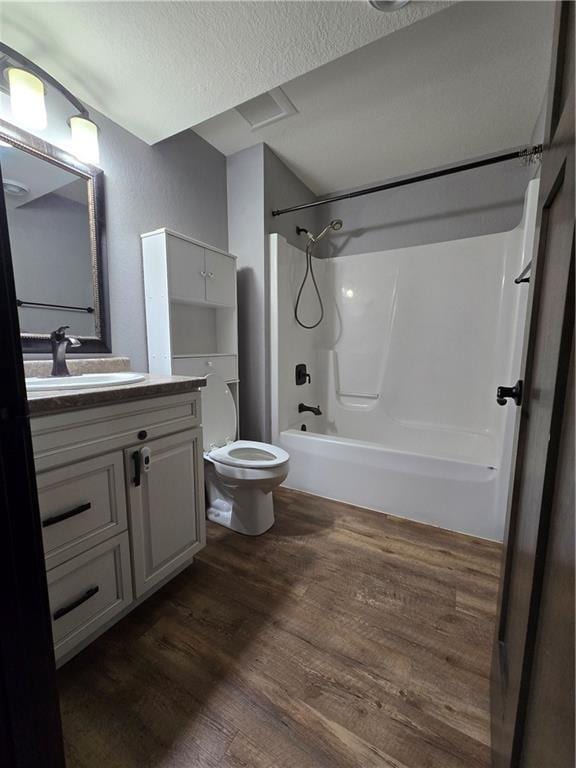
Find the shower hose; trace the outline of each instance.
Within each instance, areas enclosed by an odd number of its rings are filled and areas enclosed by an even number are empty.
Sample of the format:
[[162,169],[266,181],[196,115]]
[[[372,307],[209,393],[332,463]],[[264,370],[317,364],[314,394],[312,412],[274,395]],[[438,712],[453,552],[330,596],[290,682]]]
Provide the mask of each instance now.
[[[313,268],[312,255],[315,242],[309,241],[306,246],[306,271],[298,292],[294,310],[295,321],[304,329],[313,329],[319,326],[324,317],[324,308],[322,298],[317,283]],[[299,307],[303,290],[305,286],[309,276],[311,277],[318,301],[320,309],[320,317],[316,323],[309,325],[302,322],[299,316]]]

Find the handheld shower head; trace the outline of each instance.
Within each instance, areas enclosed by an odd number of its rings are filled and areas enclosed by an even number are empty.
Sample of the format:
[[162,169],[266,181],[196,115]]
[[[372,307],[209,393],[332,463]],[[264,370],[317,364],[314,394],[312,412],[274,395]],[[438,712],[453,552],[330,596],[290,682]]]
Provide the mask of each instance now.
[[[316,328],[321,323],[324,316],[324,309],[321,295],[316,280],[313,267],[313,254],[316,245],[330,230],[339,231],[343,225],[342,219],[333,219],[318,235],[314,235],[307,229],[300,227],[296,228],[297,235],[306,234],[308,241],[306,245],[306,271],[298,292],[294,309],[294,314],[296,322],[303,328],[310,329]],[[300,319],[299,308],[302,292],[310,275],[318,301],[320,312],[320,316],[318,320],[312,324],[306,324]]]
[[308,233],[311,240],[315,243],[319,242],[330,230],[338,231],[342,228],[343,224],[342,219],[333,219],[317,236],[313,236]]

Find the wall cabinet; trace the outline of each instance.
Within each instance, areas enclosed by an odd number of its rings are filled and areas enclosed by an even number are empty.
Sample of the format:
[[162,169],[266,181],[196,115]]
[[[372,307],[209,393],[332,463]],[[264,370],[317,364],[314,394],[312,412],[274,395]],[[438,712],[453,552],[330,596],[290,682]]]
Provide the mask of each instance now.
[[232,255],[165,228],[141,235],[145,294],[148,364],[150,373],[201,376],[216,373],[228,383],[238,411],[239,389],[237,315],[236,258]]
[[[223,356],[234,360],[225,367],[226,382],[238,382],[237,298],[236,283],[236,257],[180,234],[162,229],[141,235],[145,294],[148,358],[150,372],[166,375],[181,372],[187,359],[205,364],[205,360]],[[202,369],[202,375],[212,372]]]
[[205,519],[200,394],[196,391],[68,412],[58,415],[35,416],[31,421],[56,658],[60,665],[186,566],[205,543]]

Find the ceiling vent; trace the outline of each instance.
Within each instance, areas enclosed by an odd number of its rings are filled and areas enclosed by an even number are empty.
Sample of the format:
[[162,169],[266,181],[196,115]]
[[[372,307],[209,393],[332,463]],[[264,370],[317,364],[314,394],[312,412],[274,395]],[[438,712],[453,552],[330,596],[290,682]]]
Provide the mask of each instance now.
[[247,121],[252,130],[259,129],[297,113],[297,110],[279,86],[254,98],[236,107],[236,111]]

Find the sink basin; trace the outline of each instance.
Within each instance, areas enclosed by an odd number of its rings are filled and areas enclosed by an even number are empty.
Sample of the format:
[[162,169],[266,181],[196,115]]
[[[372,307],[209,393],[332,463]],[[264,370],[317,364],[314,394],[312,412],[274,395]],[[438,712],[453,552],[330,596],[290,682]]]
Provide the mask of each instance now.
[[101,373],[74,375],[67,377],[34,377],[26,378],[26,387],[28,392],[46,390],[59,390],[96,388],[118,386],[139,382],[144,380],[145,376],[143,374],[128,372],[115,372],[113,373]]

